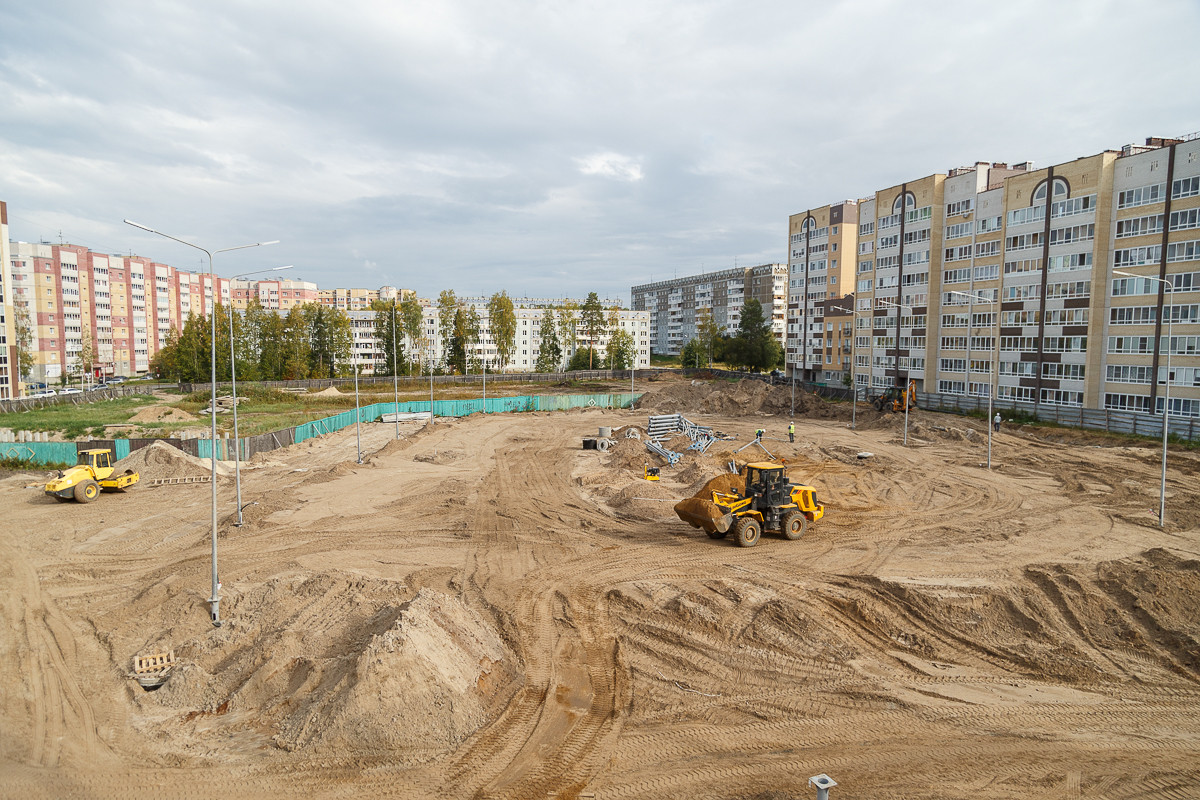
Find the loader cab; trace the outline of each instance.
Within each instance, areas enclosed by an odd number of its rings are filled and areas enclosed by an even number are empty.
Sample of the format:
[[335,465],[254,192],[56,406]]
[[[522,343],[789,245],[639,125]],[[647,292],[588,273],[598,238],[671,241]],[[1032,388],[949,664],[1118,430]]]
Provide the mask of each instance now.
[[746,496],[756,496],[756,507],[765,508],[781,506],[790,502],[789,484],[784,466],[768,462],[750,463],[746,468]]
[[78,465],[89,467],[97,478],[105,478],[112,474],[112,451],[108,449],[93,449],[78,452]]

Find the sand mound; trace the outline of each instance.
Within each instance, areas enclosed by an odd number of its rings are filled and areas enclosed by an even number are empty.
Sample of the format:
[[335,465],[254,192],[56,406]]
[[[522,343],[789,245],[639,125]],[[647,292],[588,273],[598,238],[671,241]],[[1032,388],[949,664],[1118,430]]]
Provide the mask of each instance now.
[[169,406],[153,406],[142,409],[129,419],[129,423],[189,422],[197,420],[197,417],[185,411]]
[[321,391],[313,393],[316,396],[343,396],[343,393],[339,391],[336,387],[331,386]]
[[[140,473],[140,480],[168,478],[202,477],[211,474],[211,461],[192,456],[165,442],[155,442],[147,446],[136,450],[114,466],[119,473],[131,468]],[[231,474],[231,468],[218,461],[217,466],[217,475],[222,476]]]
[[[773,386],[763,381],[747,379],[731,385],[723,382],[706,382],[678,383],[655,387],[638,399],[636,407],[652,413],[697,413],[736,417],[748,414],[778,415],[792,410],[792,390],[790,386]],[[829,402],[814,394],[797,389],[795,393],[795,410],[798,415],[825,417],[837,416],[838,412]]]
[[458,599],[424,588],[401,611],[392,627],[372,637],[357,659],[342,698],[326,707],[329,715],[314,738],[314,744],[326,744],[342,750],[393,751],[419,762],[451,751],[485,722],[493,701],[507,697],[518,681],[516,666],[497,630]]
[[462,458],[464,454],[462,451],[454,450],[436,450],[432,452],[419,455],[414,457],[414,461],[440,465],[451,463]]

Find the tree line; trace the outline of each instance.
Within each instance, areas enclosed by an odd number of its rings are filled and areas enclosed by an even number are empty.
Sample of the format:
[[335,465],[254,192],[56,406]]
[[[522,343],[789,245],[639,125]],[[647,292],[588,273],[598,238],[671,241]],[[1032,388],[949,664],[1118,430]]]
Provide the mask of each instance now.
[[744,369],[754,372],[785,366],[785,354],[771,328],[771,321],[765,316],[760,301],[750,298],[742,307],[737,333],[729,336],[722,326],[713,320],[711,309],[699,309],[697,313],[697,335],[681,349],[681,364],[685,367],[710,367],[716,362],[725,363],[735,369]]
[[[441,358],[431,360],[434,343],[425,325],[425,310],[416,298],[373,301],[374,376],[418,374],[430,370],[442,374],[505,370],[516,356],[518,321],[515,305],[505,291],[494,294],[487,302],[487,330],[477,309],[448,290],[439,293],[436,311]],[[285,313],[264,308],[257,298],[251,298],[246,312],[232,314],[232,345],[238,378],[245,380],[288,380],[347,377],[354,371],[354,340],[351,319],[346,312],[314,303],[294,307]],[[619,326],[619,307],[605,308],[593,291],[582,304],[568,301],[556,308],[546,307],[536,324],[538,349],[534,372],[594,369],[627,369],[636,362],[635,336]],[[173,326],[151,364],[152,370],[163,377],[183,382],[206,382],[211,375],[212,321],[192,312],[178,330]],[[215,306],[217,381],[230,380],[230,311],[226,305]],[[598,343],[607,336],[607,345],[602,350]]]

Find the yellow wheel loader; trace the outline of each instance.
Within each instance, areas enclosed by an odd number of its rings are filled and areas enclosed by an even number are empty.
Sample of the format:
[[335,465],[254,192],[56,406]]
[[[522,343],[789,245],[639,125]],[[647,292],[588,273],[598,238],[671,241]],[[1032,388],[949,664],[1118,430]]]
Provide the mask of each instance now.
[[139,481],[139,475],[136,471],[128,470],[118,475],[114,475],[110,449],[92,449],[78,452],[78,464],[64,471],[59,471],[57,477],[48,482],[45,487],[45,492],[60,502],[67,502],[72,499],[81,503],[88,503],[95,499],[101,491],[122,491]]
[[825,507],[817,501],[814,487],[789,483],[784,466],[770,462],[759,462],[746,465],[744,492],[735,488],[728,492],[712,491],[711,503],[707,498],[692,498],[675,505],[676,514],[694,527],[703,529],[714,539],[725,538],[732,528],[737,545],[751,547],[757,544],[764,530],[777,530],[788,540],[798,540],[804,535],[808,522],[822,519]]

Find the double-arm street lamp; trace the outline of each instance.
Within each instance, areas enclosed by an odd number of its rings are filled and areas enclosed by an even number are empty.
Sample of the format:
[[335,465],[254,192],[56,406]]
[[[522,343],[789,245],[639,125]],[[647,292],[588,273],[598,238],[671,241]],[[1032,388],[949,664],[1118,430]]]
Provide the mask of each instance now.
[[[909,388],[906,384],[903,388],[904,396],[904,408],[905,412],[903,445],[907,446],[907,438],[908,424],[910,400],[908,396]],[[907,305],[895,303],[878,298],[875,299],[877,303],[887,306],[905,310],[911,312],[912,308]],[[900,332],[900,318],[897,314],[897,324],[896,329],[897,345],[899,344]],[[896,366],[897,374],[899,371],[899,362]],[[905,370],[905,377],[908,378],[908,370]]]
[[236,393],[236,365],[233,314],[233,281],[252,275],[275,271],[291,269],[293,265],[287,265],[248,272],[233,276],[230,280],[230,300],[228,312],[229,320],[232,409],[233,415],[235,457],[235,475],[237,518],[236,527],[241,527],[243,523],[242,509],[243,510],[240,480],[240,442],[238,426],[238,401]]
[[1175,287],[1173,282],[1162,278],[1139,275],[1114,269],[1112,274],[1155,281],[1164,285],[1167,294],[1171,295],[1171,303],[1164,303],[1164,311],[1167,317],[1167,339],[1166,348],[1167,354],[1162,427],[1162,458],[1160,492],[1160,527],[1165,527],[1165,495],[1169,423],[1169,411],[1171,376],[1172,330],[1174,302],[1173,297]]
[[[211,473],[212,491],[211,514],[211,596],[209,600],[212,625],[220,627],[221,623],[219,612],[219,590],[217,560],[217,481],[216,470],[217,450],[216,415],[216,326],[215,309],[210,308],[211,362],[211,399],[210,403],[211,423]],[[125,219],[124,222],[140,229],[172,240],[205,253],[208,257],[210,278],[213,282],[212,293],[214,301],[218,293],[213,265],[214,254],[278,243],[278,240],[259,242],[211,251],[144,225]]]
[[[988,442],[987,457],[987,468],[992,469],[992,439],[994,427],[993,418],[993,396],[998,390],[998,370],[999,358],[998,351],[991,354],[995,363],[991,371],[992,385],[989,389],[987,419]],[[995,302],[985,297],[966,292],[950,290],[949,294],[962,296],[968,298],[968,345],[970,342],[973,325],[973,301],[988,304]],[[967,389],[969,395],[970,383],[970,350],[968,346],[967,381]]]
[[831,306],[832,310],[842,311],[853,315],[852,347],[851,370],[850,370],[852,394],[852,420],[851,429],[855,431],[856,427],[857,385],[854,379],[854,367],[855,347],[854,343],[858,327],[857,323],[858,313],[856,309],[852,308],[848,309],[840,306]]

